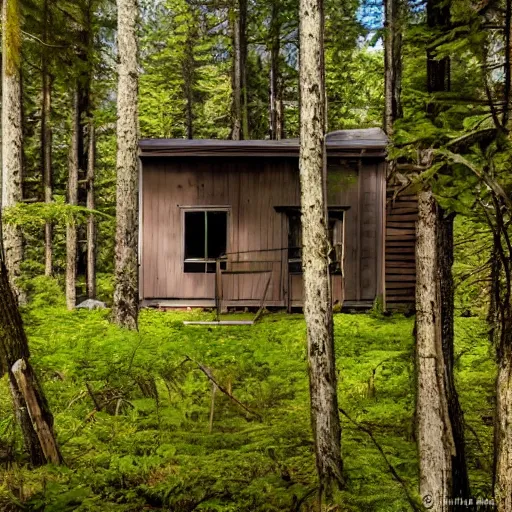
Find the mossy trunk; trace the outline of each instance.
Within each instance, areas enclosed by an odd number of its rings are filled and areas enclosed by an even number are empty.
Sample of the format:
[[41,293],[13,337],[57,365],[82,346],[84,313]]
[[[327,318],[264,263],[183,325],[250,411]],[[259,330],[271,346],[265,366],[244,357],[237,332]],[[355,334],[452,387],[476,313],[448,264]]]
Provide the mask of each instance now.
[[[22,200],[23,152],[23,135],[21,89],[21,39],[20,16],[18,0],[4,0],[2,6],[2,119],[1,127],[2,131],[2,195],[1,208],[5,209],[13,206]],[[3,241],[6,266],[11,284],[18,301],[24,303],[26,298],[19,284],[23,254],[23,240],[21,228],[11,225],[3,225]]]
[[[3,261],[0,261],[0,377],[8,372],[10,385],[17,421],[21,429],[25,446],[30,458],[32,465],[37,466],[47,463],[61,463],[62,459],[53,432],[53,418],[43,391],[30,364],[30,354],[27,339],[15,297],[9,282],[7,269]],[[17,370],[19,366],[23,366],[23,377],[21,381],[17,378]]]

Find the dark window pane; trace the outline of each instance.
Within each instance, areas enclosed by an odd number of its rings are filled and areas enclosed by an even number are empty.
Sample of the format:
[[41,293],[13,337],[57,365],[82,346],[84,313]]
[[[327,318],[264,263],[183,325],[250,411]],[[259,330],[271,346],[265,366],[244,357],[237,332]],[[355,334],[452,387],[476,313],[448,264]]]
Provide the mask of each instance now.
[[227,242],[227,212],[223,211],[209,211],[207,214],[208,223],[207,246],[207,259],[215,259],[226,254]]
[[194,259],[205,258],[205,212],[185,212],[185,259]]
[[289,264],[289,273],[294,274],[298,274],[302,273],[302,264],[299,260],[299,262],[295,261],[290,261]]
[[294,259],[301,258],[302,237],[301,226],[301,221],[300,214],[292,214],[289,218],[289,240],[288,238],[289,256],[288,254],[289,259]]
[[205,273],[205,263],[195,262],[185,262],[184,265],[184,272],[187,273]]

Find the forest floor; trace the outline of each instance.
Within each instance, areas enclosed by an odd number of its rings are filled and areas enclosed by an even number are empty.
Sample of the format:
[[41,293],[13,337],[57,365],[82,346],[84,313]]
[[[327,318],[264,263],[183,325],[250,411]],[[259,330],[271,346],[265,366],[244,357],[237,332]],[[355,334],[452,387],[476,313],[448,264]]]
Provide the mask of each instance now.
[[[46,512],[171,510],[176,512],[205,511],[309,511],[315,490],[315,470],[309,419],[305,326],[302,315],[268,314],[255,326],[223,327],[182,326],[183,319],[212,319],[212,313],[183,313],[141,312],[140,333],[125,332],[109,324],[108,311],[66,311],[60,304],[50,307],[36,303],[23,312],[34,360],[55,416],[55,426],[67,466],[29,470],[23,462],[20,438],[15,428],[6,378],[0,380],[0,452],[10,461],[0,461],[0,510],[42,510]],[[397,315],[386,319],[373,314],[337,315],[335,321],[340,406],[359,424],[369,430],[413,495],[417,484],[417,466],[413,427],[414,391],[412,320]],[[490,497],[494,365],[484,323],[476,318],[459,318],[456,322],[456,376],[467,421],[468,454],[474,495]],[[393,511],[410,510],[402,485],[393,479],[384,459],[367,434],[343,417],[343,456],[348,489],[342,493],[343,511]],[[202,365],[251,412],[246,411],[218,390],[215,395],[212,432],[209,428],[213,386],[198,365]],[[91,393],[102,410],[96,412]]]

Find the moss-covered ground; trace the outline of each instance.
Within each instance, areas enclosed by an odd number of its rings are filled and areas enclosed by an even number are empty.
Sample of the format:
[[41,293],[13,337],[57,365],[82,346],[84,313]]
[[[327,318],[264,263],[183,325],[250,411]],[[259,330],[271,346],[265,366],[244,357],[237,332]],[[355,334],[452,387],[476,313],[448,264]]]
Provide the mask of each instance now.
[[[125,332],[109,324],[108,311],[77,311],[69,313],[60,305],[49,306],[35,303],[24,314],[34,362],[55,416],[56,430],[67,465],[29,470],[23,458],[21,441],[14,423],[6,378],[0,384],[0,510],[93,511],[282,511],[311,510],[315,486],[315,469],[309,420],[305,325],[301,315],[267,314],[256,326],[226,327],[182,326],[183,319],[212,319],[212,313],[143,311],[140,318],[140,333]],[[369,429],[412,494],[417,486],[417,464],[414,437],[414,389],[413,320],[398,316],[383,318],[371,314],[337,315],[335,321],[340,406],[358,423]],[[490,497],[494,364],[484,325],[478,318],[458,318],[456,328],[456,376],[467,421],[468,455],[474,494]],[[343,506],[332,510],[359,511],[410,511],[402,486],[392,478],[385,461],[367,434],[343,417],[343,454],[348,488],[341,495]],[[207,366],[219,383],[255,414],[248,413],[220,392],[215,393],[212,432],[210,428],[212,385],[196,363]],[[102,410],[97,412],[87,387],[93,392]]]

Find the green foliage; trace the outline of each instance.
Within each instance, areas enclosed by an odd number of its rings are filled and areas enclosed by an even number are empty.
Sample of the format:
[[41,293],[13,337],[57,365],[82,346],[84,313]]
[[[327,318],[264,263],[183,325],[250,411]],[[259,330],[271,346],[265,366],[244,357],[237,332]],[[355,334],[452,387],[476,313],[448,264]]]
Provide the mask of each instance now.
[[64,226],[68,223],[72,222],[76,224],[85,224],[90,215],[96,215],[109,218],[109,216],[96,210],[90,210],[81,206],[75,206],[67,204],[62,197],[58,197],[54,203],[19,203],[14,206],[4,209],[2,214],[2,218],[5,223],[21,227],[28,232],[44,227],[46,222]]
[[[190,511],[193,506],[202,511],[287,511],[304,497],[303,510],[312,510],[316,481],[310,424],[304,317],[280,314],[267,315],[254,327],[213,328],[182,325],[182,319],[211,319],[211,313],[166,313],[143,311],[139,333],[123,331],[109,323],[109,311],[67,311],[54,300],[55,283],[33,282],[34,301],[24,312],[35,367],[41,377],[55,417],[56,429],[68,467],[48,467],[30,471],[23,463],[19,433],[12,430],[12,413],[5,379],[0,382],[0,440],[15,449],[16,464],[0,470],[0,506],[8,507],[20,500],[27,511],[138,511],[150,507],[156,510]],[[370,428],[400,475],[413,490],[416,485],[416,452],[413,437],[414,390],[412,319],[339,314],[334,318],[340,401],[352,418]],[[343,418],[343,449],[348,486],[341,496],[344,511],[410,510],[399,485],[393,480],[377,450],[366,435]],[[467,417],[486,450],[492,441],[490,427],[482,421],[481,412],[490,410],[494,370],[483,326],[478,319],[460,319],[457,324],[457,376]],[[222,392],[216,392],[213,431],[208,432],[212,385],[193,361],[201,363],[244,404],[264,417],[261,422],[234,404]],[[470,460],[477,491],[488,490],[490,478],[475,439],[469,438]],[[104,407],[96,413],[86,382]],[[147,383],[154,383],[158,398],[147,395]]]

